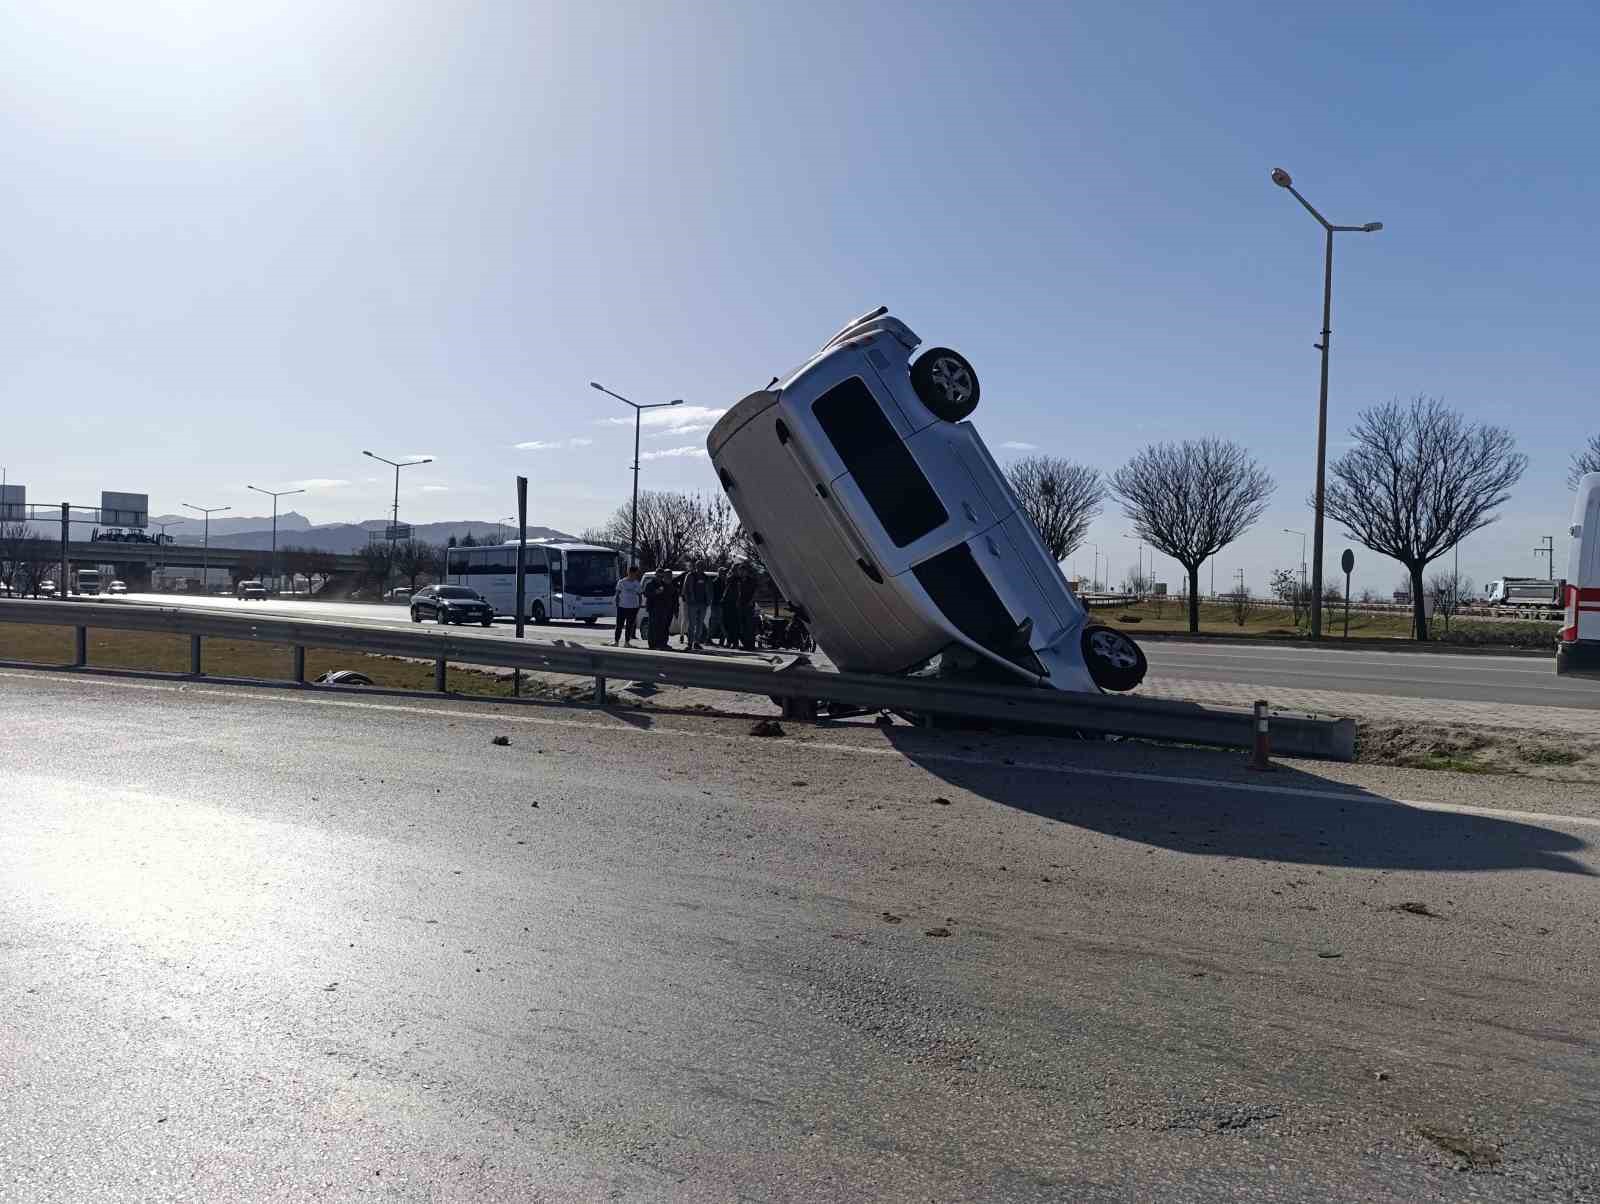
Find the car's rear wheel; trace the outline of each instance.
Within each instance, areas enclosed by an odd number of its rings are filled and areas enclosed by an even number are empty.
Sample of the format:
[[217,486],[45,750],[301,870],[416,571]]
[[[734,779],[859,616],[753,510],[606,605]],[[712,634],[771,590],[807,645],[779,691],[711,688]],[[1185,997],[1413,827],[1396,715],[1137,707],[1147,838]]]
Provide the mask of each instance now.
[[533,623],[538,624],[544,624],[547,620],[546,613],[541,603],[535,602],[533,605],[530,616]]
[[913,386],[920,399],[938,417],[949,422],[957,422],[969,417],[979,403],[980,393],[978,378],[970,362],[958,353],[947,348],[935,347],[922,354],[912,365],[911,376]]
[[1120,692],[1133,689],[1141,683],[1147,671],[1147,661],[1145,655],[1136,643],[1123,632],[1101,625],[1089,625],[1084,630],[1082,637],[1082,652],[1091,677],[1103,689]]
[[597,616],[589,616],[584,618],[585,624],[591,626],[595,625],[597,621]]

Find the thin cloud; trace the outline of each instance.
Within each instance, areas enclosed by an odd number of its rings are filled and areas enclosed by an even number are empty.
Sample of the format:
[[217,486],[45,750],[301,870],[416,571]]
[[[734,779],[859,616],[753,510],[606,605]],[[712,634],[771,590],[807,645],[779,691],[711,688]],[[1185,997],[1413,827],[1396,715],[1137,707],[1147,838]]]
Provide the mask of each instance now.
[[312,478],[288,483],[288,488],[295,489],[302,489],[307,491],[342,487],[352,484],[351,480],[327,478]]
[[440,485],[424,485],[421,492],[438,493],[450,491],[448,486]]
[[573,448],[584,447],[593,445],[594,439],[578,437],[580,438],[573,438],[568,441],[568,445]]
[[[672,431],[676,429],[692,427],[706,429],[713,424],[726,412],[726,408],[716,409],[694,405],[683,405],[643,411],[638,419],[642,426],[653,431]],[[632,415],[603,418],[597,421],[602,425],[633,426],[636,419]]]
[[1036,450],[1038,445],[1027,442],[1013,440],[1003,442],[999,445],[1002,449],[1023,451]]
[[563,443],[559,441],[547,441],[533,440],[516,443],[514,446],[516,450],[533,451],[556,450],[563,447]]
[[672,458],[706,456],[708,451],[704,446],[694,445],[687,445],[678,447],[647,452],[642,453],[640,460],[653,460],[663,458]]
[[408,461],[436,460],[437,456],[433,453],[411,453],[403,458],[403,462]]

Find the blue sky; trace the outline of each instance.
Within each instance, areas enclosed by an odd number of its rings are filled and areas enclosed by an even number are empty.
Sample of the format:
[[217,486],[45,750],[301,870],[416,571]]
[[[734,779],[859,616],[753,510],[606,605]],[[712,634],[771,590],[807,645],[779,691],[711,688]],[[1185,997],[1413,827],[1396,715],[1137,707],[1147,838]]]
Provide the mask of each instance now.
[[[1296,565],[1313,463],[1321,261],[1319,229],[1267,176],[1279,164],[1334,222],[1384,221],[1382,234],[1341,236],[1336,262],[1331,435],[1336,445],[1358,406],[1423,391],[1517,432],[1531,469],[1499,524],[1465,544],[1461,567],[1479,579],[1536,570],[1533,543],[1567,525],[1566,462],[1581,433],[1600,427],[1594,380],[1599,19],[1593,5],[1348,5],[1317,17],[1295,5],[532,4],[168,3],[135,6],[105,2],[0,11],[0,317],[8,334],[0,387],[0,461],[34,501],[93,500],[100,488],[148,491],[156,511],[187,501],[262,513],[243,485],[315,484],[296,507],[318,522],[378,516],[391,484],[359,451],[438,457],[406,475],[401,517],[422,521],[510,514],[514,473],[530,475],[533,521],[580,529],[625,499],[632,437],[623,407],[586,388],[592,378],[641,401],[681,397],[704,418],[803,358],[848,316],[886,302],[928,340],[958,347],[978,366],[986,398],[975,419],[992,447],[1019,442],[1111,469],[1151,439],[1220,434],[1245,442],[1281,482],[1272,513],[1217,563],[1218,586],[1241,567],[1259,591],[1270,567]],[[679,430],[647,434],[646,487],[713,489],[700,430],[679,414]],[[1119,575],[1136,554],[1114,510],[1092,532]],[[1400,567],[1358,550],[1357,586],[1392,587]],[[1330,525],[1329,565],[1346,543]]]

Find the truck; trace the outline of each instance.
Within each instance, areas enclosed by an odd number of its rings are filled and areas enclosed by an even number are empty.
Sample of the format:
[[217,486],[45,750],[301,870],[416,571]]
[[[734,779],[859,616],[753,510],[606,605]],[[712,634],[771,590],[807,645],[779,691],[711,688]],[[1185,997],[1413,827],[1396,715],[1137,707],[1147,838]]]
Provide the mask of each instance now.
[[98,595],[100,591],[101,581],[101,576],[98,569],[81,569],[74,573],[72,581],[72,592],[77,594]]
[[1562,606],[1562,581],[1520,577],[1507,577],[1489,582],[1485,589],[1485,600],[1491,605],[1540,609],[1550,609]]

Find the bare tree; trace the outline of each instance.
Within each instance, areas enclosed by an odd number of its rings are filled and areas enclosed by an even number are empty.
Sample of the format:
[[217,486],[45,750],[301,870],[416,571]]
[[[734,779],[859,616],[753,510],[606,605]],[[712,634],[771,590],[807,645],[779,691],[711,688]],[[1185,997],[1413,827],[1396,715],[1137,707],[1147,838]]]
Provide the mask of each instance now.
[[[39,595],[41,586],[51,573],[59,569],[59,544],[54,541],[36,536],[26,538],[19,552],[18,562],[19,570],[26,578],[28,591],[36,599]],[[69,587],[67,582],[58,582],[58,586],[63,593]]]
[[8,594],[12,592],[28,540],[33,537],[32,529],[24,522],[0,523],[0,583]]
[[1239,585],[1236,589],[1226,596],[1229,602],[1231,611],[1238,626],[1243,627],[1247,621],[1250,609],[1250,592],[1247,586]]
[[1600,433],[1591,436],[1585,447],[1573,455],[1568,477],[1569,488],[1576,489],[1579,480],[1585,473],[1600,472]]
[[1364,546],[1400,561],[1408,570],[1415,639],[1428,639],[1423,573],[1426,566],[1469,535],[1489,525],[1526,469],[1527,458],[1515,450],[1515,437],[1504,428],[1470,422],[1437,399],[1418,396],[1406,405],[1396,400],[1365,409],[1350,432],[1355,446],[1328,467],[1326,512]]
[[306,571],[308,578],[308,587],[312,576],[319,577],[324,586],[337,570],[337,557],[333,552],[322,549],[309,549],[307,555]]
[[406,579],[409,588],[415,592],[418,577],[426,573],[437,579],[443,575],[443,550],[435,545],[423,540],[413,538],[397,542],[395,546],[395,566],[397,574]]
[[1463,604],[1472,594],[1474,583],[1470,576],[1459,576],[1453,572],[1440,572],[1432,575],[1427,582],[1428,597],[1433,603],[1434,614],[1444,617],[1445,632],[1449,631],[1451,618],[1461,609]]
[[[645,570],[680,566],[689,558],[699,553],[704,534],[706,518],[704,500],[698,496],[680,492],[646,490],[639,495],[637,533],[639,562]],[[602,529],[607,543],[628,549],[633,530],[631,503],[625,503],[614,511]]]
[[1026,456],[1012,463],[1004,473],[1018,497],[1023,510],[1034,524],[1051,556],[1058,563],[1068,558],[1082,544],[1091,523],[1101,512],[1106,490],[1099,470],[1059,457],[1041,454]]
[[1204,561],[1235,540],[1260,518],[1275,487],[1273,479],[1241,446],[1225,440],[1206,438],[1175,443],[1158,443],[1145,448],[1112,475],[1111,487],[1142,540],[1181,564],[1188,573],[1189,631],[1199,631],[1199,568]]
[[1298,571],[1289,569],[1277,569],[1270,572],[1269,587],[1271,594],[1282,603],[1290,608],[1294,625],[1298,628],[1301,623],[1303,610],[1308,600],[1308,591],[1304,585]]

